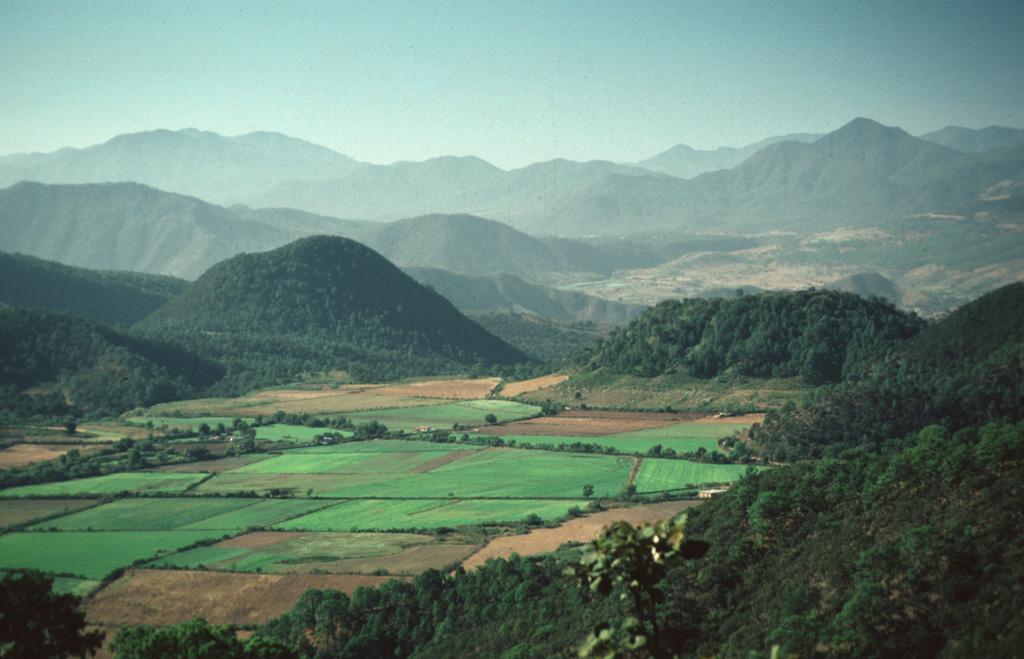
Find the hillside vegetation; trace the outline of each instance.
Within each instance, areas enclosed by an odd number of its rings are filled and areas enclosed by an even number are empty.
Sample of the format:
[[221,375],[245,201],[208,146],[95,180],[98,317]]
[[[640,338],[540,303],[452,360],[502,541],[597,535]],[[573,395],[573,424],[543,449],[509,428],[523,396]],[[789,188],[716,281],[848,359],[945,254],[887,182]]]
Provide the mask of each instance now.
[[[218,366],[189,352],[135,337],[71,314],[24,308],[0,309],[0,408],[14,417],[57,417],[65,415],[103,417],[129,409],[192,396],[195,391],[216,381],[225,372]],[[19,392],[32,387],[38,388],[31,396]]]
[[879,451],[887,438],[899,437],[922,425],[941,424],[952,430],[1006,419],[1014,421],[1024,419],[1024,284],[1013,284],[976,300],[929,327],[876,362],[857,379],[813,392],[800,406],[789,405],[768,414],[764,423],[750,431],[763,456],[786,460],[836,456],[850,447]]
[[130,326],[156,310],[174,296],[182,292],[187,285],[187,281],[165,276],[119,271],[102,271],[77,268],[25,255],[0,253],[0,303],[12,306],[28,306],[57,311],[64,311],[108,325]]
[[234,391],[276,381],[302,371],[348,370],[361,379],[383,379],[416,374],[450,372],[477,364],[509,364],[527,361],[524,354],[483,330],[438,294],[420,285],[377,253],[346,238],[321,236],[303,239],[267,253],[240,255],[219,263],[161,309],[134,326],[141,333],[181,345],[196,345],[200,354],[224,363],[230,372],[224,386]]
[[569,362],[585,373],[603,369],[615,373],[651,377],[677,371],[705,379],[727,373],[759,377],[790,377],[799,375],[811,384],[835,383],[857,372],[873,357],[921,330],[923,322],[883,301],[835,291],[811,290],[789,293],[766,293],[730,299],[667,300],[648,310],[622,330],[611,334],[607,339],[570,357]]

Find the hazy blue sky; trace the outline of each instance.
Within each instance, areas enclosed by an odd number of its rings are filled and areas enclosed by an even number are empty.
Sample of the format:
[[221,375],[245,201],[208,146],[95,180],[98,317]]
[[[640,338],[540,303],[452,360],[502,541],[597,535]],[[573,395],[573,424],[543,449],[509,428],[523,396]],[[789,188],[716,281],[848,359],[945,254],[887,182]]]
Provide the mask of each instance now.
[[516,1],[198,2],[0,0],[0,154],[89,146],[126,132],[194,127],[231,136],[266,129],[313,141],[364,161],[386,163],[445,155],[477,155],[505,169],[554,158],[636,161],[681,143],[700,149],[743,145],[774,135],[796,132],[828,132],[861,115],[918,134],[948,126],[1024,125],[1024,0],[946,2],[939,0],[735,2]]

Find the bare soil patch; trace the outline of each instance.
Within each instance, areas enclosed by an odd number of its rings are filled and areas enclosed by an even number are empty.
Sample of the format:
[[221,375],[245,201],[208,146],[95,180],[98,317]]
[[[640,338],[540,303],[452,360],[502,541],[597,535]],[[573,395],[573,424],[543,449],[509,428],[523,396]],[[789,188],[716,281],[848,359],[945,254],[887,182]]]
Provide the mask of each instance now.
[[83,602],[87,621],[105,628],[132,625],[174,625],[200,615],[212,624],[263,624],[291,609],[302,593],[310,589],[336,589],[351,595],[355,588],[362,586],[374,587],[394,577],[362,575],[262,574],[175,570],[130,570],[119,580]]
[[704,417],[698,420],[703,422],[716,423],[744,423],[751,424],[764,422],[765,413],[751,413],[742,415],[730,416],[716,416]]
[[674,516],[685,509],[700,505],[700,501],[676,501],[651,504],[629,508],[614,509],[570,520],[554,529],[539,529],[523,535],[505,536],[493,539],[484,547],[463,562],[463,567],[468,569],[480,566],[489,558],[508,558],[513,552],[523,556],[553,551],[566,542],[588,542],[594,539],[604,527],[616,521],[623,520],[635,525],[645,521],[654,521]]
[[96,500],[84,499],[12,499],[10,500],[0,500],[0,528],[22,523],[63,512],[72,512],[95,504]]
[[285,531],[279,532],[257,531],[239,536],[217,543],[217,546],[237,548],[253,550],[258,549],[301,537],[306,532],[296,531]]
[[542,417],[482,428],[478,431],[483,434],[504,435],[591,437],[655,428],[684,421],[695,420],[689,414],[673,413],[630,412],[587,410],[569,410],[550,417]]
[[38,462],[55,459],[64,454],[71,449],[78,449],[83,455],[91,449],[99,448],[78,444],[39,444],[24,443],[15,444],[0,450],[0,468],[22,467]]
[[416,397],[437,398],[453,400],[473,400],[487,397],[501,381],[497,378],[467,380],[439,380],[409,383],[405,383],[377,388],[369,392],[376,395],[403,397]]
[[534,391],[561,383],[568,379],[568,375],[553,374],[523,381],[505,384],[501,391],[501,395],[507,397],[514,397],[525,393]]

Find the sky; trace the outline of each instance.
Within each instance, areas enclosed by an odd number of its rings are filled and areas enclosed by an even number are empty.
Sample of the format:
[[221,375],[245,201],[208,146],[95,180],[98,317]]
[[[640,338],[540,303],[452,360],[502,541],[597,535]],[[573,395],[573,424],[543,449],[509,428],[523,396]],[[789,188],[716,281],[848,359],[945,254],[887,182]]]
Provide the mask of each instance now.
[[381,164],[449,155],[479,157],[506,170],[556,158],[636,162],[681,143],[699,149],[743,146],[777,134],[829,132],[860,116],[919,135],[951,125],[975,128],[997,125],[1024,128],[1024,1],[848,0],[608,2],[604,0],[244,1],[0,0],[0,155],[88,147],[124,133],[192,127],[231,136],[271,130],[320,144],[362,161]]

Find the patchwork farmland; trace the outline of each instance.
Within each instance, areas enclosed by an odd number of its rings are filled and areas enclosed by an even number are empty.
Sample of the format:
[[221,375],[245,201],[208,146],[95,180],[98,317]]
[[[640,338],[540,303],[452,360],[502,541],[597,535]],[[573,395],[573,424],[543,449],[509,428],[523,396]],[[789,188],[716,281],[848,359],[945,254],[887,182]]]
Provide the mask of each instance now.
[[[727,483],[741,477],[747,466],[650,456],[725,454],[721,441],[748,427],[751,420],[708,419],[699,415],[572,410],[544,417],[539,406],[509,400],[469,397],[493,389],[495,381],[442,381],[325,391],[273,390],[244,399],[197,401],[158,408],[125,420],[135,428],[149,428],[170,462],[78,479],[0,489],[0,571],[40,569],[60,576],[56,586],[67,592],[98,592],[85,601],[91,623],[115,625],[126,615],[122,607],[141,607],[145,583],[188,583],[213,574],[233,575],[225,583],[271,584],[283,592],[314,579],[350,579],[353,588],[368,579],[409,578],[428,568],[450,568],[471,558],[550,546],[552,539],[586,540],[595,529],[568,520],[629,501],[642,507],[629,514],[640,520],[645,500],[694,496],[699,488]],[[232,437],[181,436],[180,429],[195,431],[202,425],[230,427],[240,438],[247,429],[256,449],[239,454]],[[300,426],[282,422],[283,416],[261,404],[266,400],[289,405],[287,414],[320,414],[324,422]],[[275,615],[269,608],[225,621],[251,625]],[[371,424],[379,436],[356,440],[352,428]],[[361,409],[344,409],[346,428],[334,427],[343,400]],[[205,459],[179,459],[197,448],[206,448]],[[233,593],[211,594],[226,605]],[[695,502],[672,501],[673,511]],[[616,515],[615,509],[600,513],[602,519]],[[547,539],[533,542],[530,530]],[[257,413],[273,423],[257,424]],[[179,428],[162,440],[159,432]]]

